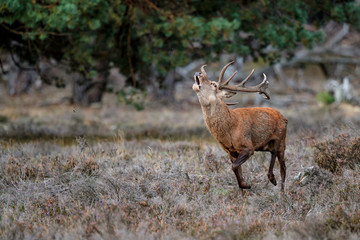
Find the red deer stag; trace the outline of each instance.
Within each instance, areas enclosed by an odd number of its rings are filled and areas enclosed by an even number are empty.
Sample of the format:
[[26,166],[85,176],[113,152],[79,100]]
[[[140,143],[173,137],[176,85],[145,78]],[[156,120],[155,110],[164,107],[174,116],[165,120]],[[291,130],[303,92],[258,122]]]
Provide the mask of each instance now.
[[193,88],[197,95],[199,100],[207,127],[212,136],[218,141],[221,146],[229,155],[232,162],[232,169],[236,176],[240,189],[249,189],[252,187],[246,183],[242,175],[241,165],[247,161],[254,153],[254,151],[267,151],[271,153],[271,159],[267,177],[272,184],[277,185],[273,170],[276,157],[277,157],[280,165],[281,180],[281,191],[284,192],[284,187],[286,175],[286,168],[284,160],[285,144],[287,125],[287,119],[282,116],[278,111],[272,108],[261,107],[229,109],[227,105],[232,105],[224,102],[223,99],[228,98],[234,95],[238,92],[257,92],[265,95],[266,99],[270,99],[269,95],[266,91],[268,84],[265,73],[263,81],[259,85],[246,87],[245,84],[254,72],[254,69],[245,80],[236,85],[228,85],[231,79],[235,76],[236,72],[225,81],[223,81],[224,74],[229,65],[233,63],[233,61],[224,66],[220,74],[218,82],[210,81],[204,69],[205,65],[201,67],[201,73],[195,73],[194,77],[195,81]]

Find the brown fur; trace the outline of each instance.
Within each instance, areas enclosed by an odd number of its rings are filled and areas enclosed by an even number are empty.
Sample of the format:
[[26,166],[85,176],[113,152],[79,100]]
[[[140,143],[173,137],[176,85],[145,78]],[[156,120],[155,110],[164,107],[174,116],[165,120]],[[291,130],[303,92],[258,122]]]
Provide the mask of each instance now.
[[276,156],[279,159],[282,182],[281,183],[281,189],[283,192],[286,173],[286,169],[284,159],[285,144],[287,124],[287,119],[282,116],[278,111],[272,108],[259,107],[249,108],[238,108],[231,111],[222,99],[227,93],[223,90],[219,90],[214,82],[207,80],[207,77],[200,75],[196,75],[200,77],[200,84],[195,83],[193,87],[194,91],[197,92],[207,127],[211,134],[219,143],[224,150],[228,153],[233,164],[233,170],[237,178],[238,182],[240,188],[250,188],[243,179],[241,169],[241,165],[256,151],[269,151],[272,155],[268,175],[269,180],[275,185],[277,184],[273,172],[273,168]]

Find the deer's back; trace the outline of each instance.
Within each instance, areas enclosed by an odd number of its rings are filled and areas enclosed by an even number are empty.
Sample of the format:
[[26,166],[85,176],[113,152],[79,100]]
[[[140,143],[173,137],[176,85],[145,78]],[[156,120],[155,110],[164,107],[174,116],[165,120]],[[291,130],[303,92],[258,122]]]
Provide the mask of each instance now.
[[287,124],[287,119],[282,116],[278,111],[272,108],[260,107],[256,107],[252,108],[240,108],[232,110],[232,113],[235,118],[237,123],[235,126],[233,137],[233,141],[236,141],[236,138],[243,139],[246,144],[251,144],[254,150],[263,148],[264,146],[272,140],[278,140],[285,139]]

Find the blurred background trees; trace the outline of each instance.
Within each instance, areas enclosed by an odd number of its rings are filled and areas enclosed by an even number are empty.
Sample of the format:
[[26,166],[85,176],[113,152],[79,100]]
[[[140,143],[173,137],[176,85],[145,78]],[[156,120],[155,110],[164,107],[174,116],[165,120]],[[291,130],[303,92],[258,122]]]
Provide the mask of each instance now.
[[[267,0],[261,1],[200,1],[196,0],[168,1],[147,0],[143,1],[101,0],[3,0],[0,4],[0,49],[2,74],[7,77],[8,92],[13,95],[19,94],[38,82],[63,87],[71,82],[73,89],[72,102],[85,105],[100,101],[107,85],[111,69],[116,69],[126,77],[125,85],[145,91],[150,85],[152,93],[159,98],[174,99],[175,79],[181,80],[187,77],[178,73],[177,68],[186,66],[199,59],[201,63],[218,61],[223,54],[231,54],[235,57],[263,62],[269,65],[279,79],[282,75],[282,67],[310,62],[320,64],[326,74],[330,75],[334,64],[350,64],[356,66],[360,64],[360,54],[358,50],[345,50],[335,45],[352,30],[356,32],[360,27],[360,1],[338,1],[334,0],[314,1]],[[60,68],[67,70],[66,79],[51,69]],[[360,43],[356,41],[351,43],[356,46]],[[354,39],[360,38],[354,34]]]

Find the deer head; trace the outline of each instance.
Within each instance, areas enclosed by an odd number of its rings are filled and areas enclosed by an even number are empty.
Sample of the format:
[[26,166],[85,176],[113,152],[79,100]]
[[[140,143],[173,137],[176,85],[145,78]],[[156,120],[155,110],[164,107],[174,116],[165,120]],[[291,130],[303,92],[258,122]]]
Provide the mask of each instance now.
[[[266,78],[266,74],[263,74],[264,78],[262,82],[256,86],[246,87],[245,84],[247,82],[254,72],[254,69],[243,81],[236,85],[228,85],[231,80],[237,72],[236,70],[226,81],[223,81],[223,77],[226,70],[230,64],[235,63],[233,61],[224,66],[219,76],[218,82],[216,82],[209,80],[204,68],[206,65],[201,66],[201,72],[196,72],[194,76],[195,83],[193,85],[193,90],[197,93],[199,100],[202,105],[208,105],[212,102],[226,98],[230,98],[238,92],[257,92],[261,94],[264,94],[266,99],[270,99],[269,95],[266,91],[269,83]],[[231,103],[226,103],[229,105],[234,105]]]

